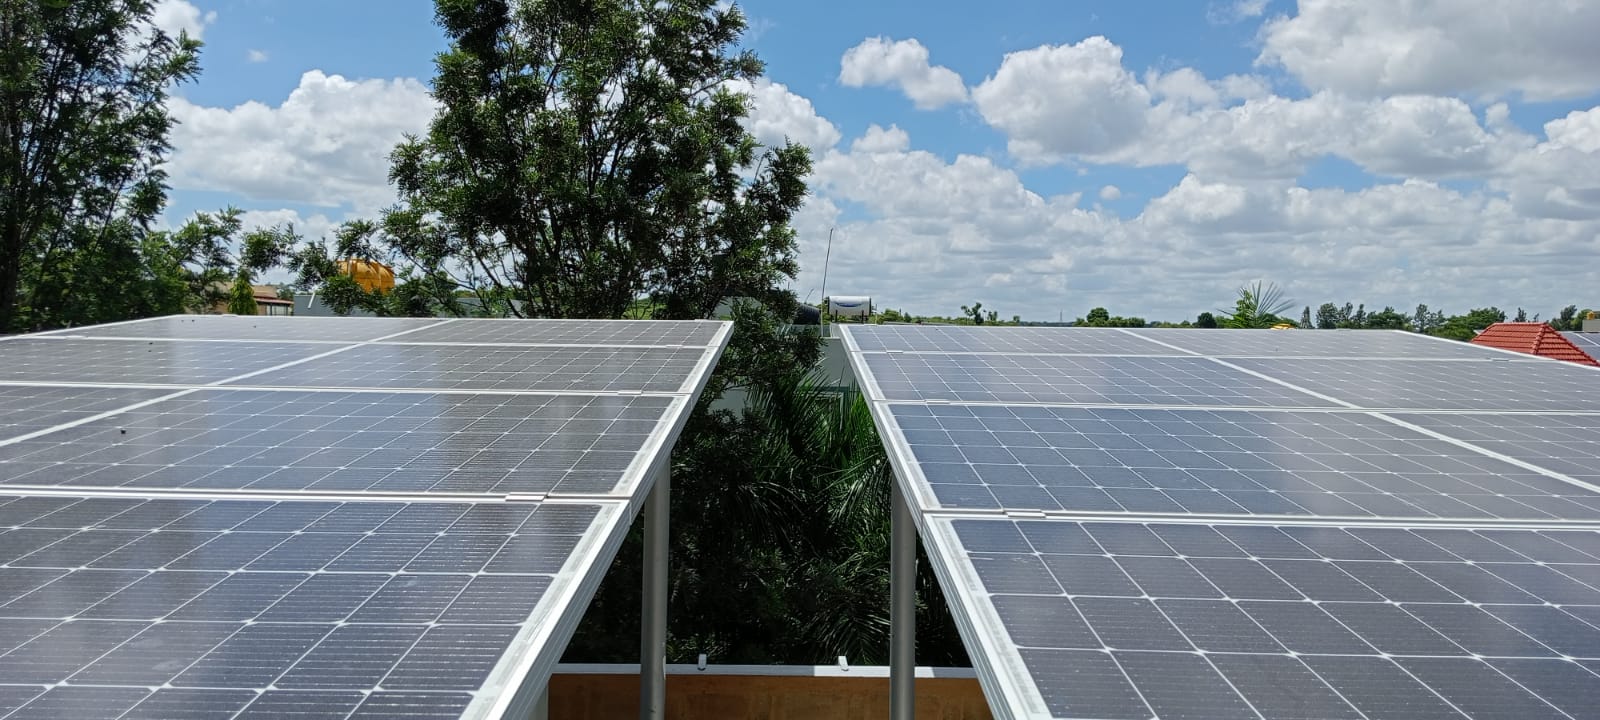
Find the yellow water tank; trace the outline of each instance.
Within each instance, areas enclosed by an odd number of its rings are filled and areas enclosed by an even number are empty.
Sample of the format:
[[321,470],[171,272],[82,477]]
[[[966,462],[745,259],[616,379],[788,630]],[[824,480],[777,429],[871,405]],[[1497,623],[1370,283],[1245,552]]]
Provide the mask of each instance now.
[[376,291],[388,292],[395,287],[395,276],[392,268],[385,264],[374,261],[358,259],[344,259],[337,262],[338,269],[343,273],[350,275],[360,287],[369,292]]

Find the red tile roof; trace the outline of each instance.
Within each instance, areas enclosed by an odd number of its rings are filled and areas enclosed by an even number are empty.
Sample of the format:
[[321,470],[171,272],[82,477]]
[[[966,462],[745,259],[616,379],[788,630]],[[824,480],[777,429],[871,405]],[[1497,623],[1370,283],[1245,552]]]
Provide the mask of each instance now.
[[1497,348],[1598,367],[1600,363],[1547,324],[1540,322],[1502,322],[1491,325],[1474,338],[1471,342]]

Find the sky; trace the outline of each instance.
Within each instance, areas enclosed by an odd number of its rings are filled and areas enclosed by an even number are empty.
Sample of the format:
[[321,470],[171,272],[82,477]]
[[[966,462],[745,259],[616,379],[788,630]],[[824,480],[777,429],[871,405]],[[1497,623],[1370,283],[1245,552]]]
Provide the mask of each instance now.
[[[750,131],[764,144],[805,143],[813,152],[812,194],[795,220],[802,268],[792,287],[803,300],[830,294],[872,295],[876,304],[922,315],[954,315],[975,300],[1006,318],[1069,320],[1101,305],[1116,314],[1175,321],[1230,307],[1240,285],[1274,282],[1299,306],[1350,302],[1411,312],[1419,302],[1454,313],[1491,305],[1550,317],[1565,304],[1600,307],[1600,41],[1600,3],[1567,0],[1235,0],[1129,3],[1118,0],[967,2],[936,0],[746,0],[747,46],[766,62],[766,75],[751,85]],[[427,0],[160,0],[156,23],[203,39],[203,75],[175,93],[169,222],[231,205],[245,209],[250,224],[289,223],[317,238],[342,221],[373,216],[394,201],[385,156],[405,133],[423,132],[435,106],[428,92],[435,54],[446,47]]]

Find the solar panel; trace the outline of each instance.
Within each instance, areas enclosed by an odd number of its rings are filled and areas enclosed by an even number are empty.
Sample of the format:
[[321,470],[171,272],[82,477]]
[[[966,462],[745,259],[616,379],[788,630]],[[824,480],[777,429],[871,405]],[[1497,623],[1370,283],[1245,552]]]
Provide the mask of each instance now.
[[397,388],[444,390],[486,390],[532,392],[637,392],[670,393],[688,392],[687,384],[700,375],[707,348],[679,349],[608,347],[565,348],[557,347],[499,347],[491,345],[420,345],[366,344],[344,352],[250,378],[249,384],[274,387]]
[[1231,363],[1364,408],[1422,410],[1567,411],[1600,411],[1600,390],[1595,369],[1574,364],[1541,360],[1448,361],[1434,360],[1279,360],[1239,359]]
[[602,323],[578,320],[548,320],[535,323],[512,320],[482,319],[464,319],[433,326],[398,339],[405,342],[439,342],[504,345],[509,344],[635,346],[687,346],[704,347],[714,344],[722,323],[702,321],[610,321]]
[[433,493],[634,495],[653,454],[660,451],[660,428],[683,410],[682,398],[650,397],[220,390],[202,390],[0,448],[0,484],[49,487],[154,489],[177,488],[215,492],[342,492]]
[[1099,512],[1144,515],[1171,513],[1195,514],[1546,520],[1557,518],[1600,520],[1600,494],[1364,413],[1304,411],[1105,409],[1022,406],[892,404],[884,409],[914,462],[905,468],[915,496],[926,509],[988,509]]
[[250,342],[228,343],[166,341],[95,340],[31,336],[10,339],[0,343],[0,383],[32,382],[36,383],[201,385],[214,382],[315,356],[337,347],[323,344]]
[[121,338],[188,340],[235,340],[309,342],[313,341],[346,343],[368,341],[392,334],[437,324],[439,320],[424,318],[368,318],[263,316],[251,317],[200,315],[160,317],[128,322],[68,329],[41,334],[48,337]]
[[466,322],[452,334],[413,338],[457,321],[183,317],[0,340],[0,717],[475,718],[508,716],[532,703],[556,661],[727,340],[728,323]]
[[866,377],[875,398],[894,401],[930,401],[1185,406],[1196,405],[1262,407],[1329,407],[1335,404],[1202,358],[1180,357],[1081,357],[1050,355],[1030,356],[887,353],[868,353],[860,356],[870,372]]
[[1062,718],[1413,717],[1588,717],[1600,696],[1600,471],[1600,404],[1589,370],[1399,333],[1129,330],[1124,334],[1168,348],[1161,357],[1073,354],[1068,332],[897,329],[890,334],[847,326],[853,364],[996,717]]
[[1124,355],[1183,355],[1187,354],[1117,329],[1103,328],[985,328],[961,326],[906,326],[865,324],[849,326],[849,337],[861,353],[890,351],[956,353],[972,352],[1022,354]]
[[1600,332],[1562,332],[1561,334],[1575,345],[1586,352],[1593,356],[1600,351]]
[[1063,718],[1385,717],[1497,717],[1509,711],[1520,717],[1580,717],[1591,713],[1600,678],[1600,532],[1584,531],[1131,523],[954,518],[931,518],[927,543],[950,569],[957,602],[974,625],[993,627],[990,652],[973,654],[1003,685],[1017,715]]
[[1493,452],[1590,483],[1600,483],[1600,416],[1588,415],[1454,413],[1424,414],[1398,413],[1393,416],[1398,419]]
[[1351,330],[1317,331],[1272,331],[1221,329],[1108,328],[925,326],[893,325],[850,325],[847,330],[858,352],[898,352],[1153,356],[1383,358],[1506,359],[1503,354],[1483,347],[1399,331]]
[[1270,357],[1380,358],[1413,359],[1423,358],[1466,359],[1480,358],[1513,359],[1506,355],[1481,346],[1436,338],[1404,331],[1354,330],[1316,330],[1268,331],[1237,329],[1135,329],[1128,331],[1141,337],[1200,355],[1219,357]]
[[550,667],[563,648],[539,627],[567,609],[577,584],[596,581],[606,566],[605,537],[626,526],[622,504],[206,501],[124,498],[0,497],[0,698],[21,717],[200,717],[325,715],[451,719],[480,712],[495,701],[495,687],[526,657]]
[[168,391],[147,389],[119,388],[28,386],[0,386],[0,441],[91,417],[95,415],[163,396]]

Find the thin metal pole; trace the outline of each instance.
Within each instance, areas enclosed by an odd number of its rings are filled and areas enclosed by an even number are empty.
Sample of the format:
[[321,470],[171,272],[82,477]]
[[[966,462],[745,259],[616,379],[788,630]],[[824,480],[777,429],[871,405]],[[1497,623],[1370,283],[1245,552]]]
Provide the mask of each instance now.
[[645,512],[641,622],[640,706],[640,720],[663,720],[665,716],[665,658],[667,625],[670,482],[670,469],[663,469],[646,499]]
[[827,302],[826,286],[829,263],[831,259],[831,246],[835,228],[831,227],[830,228],[825,255],[824,272],[822,279],[821,293],[823,303]]
[[915,626],[916,532],[909,509],[897,483],[892,483],[891,550],[891,593],[890,720],[914,720]]

